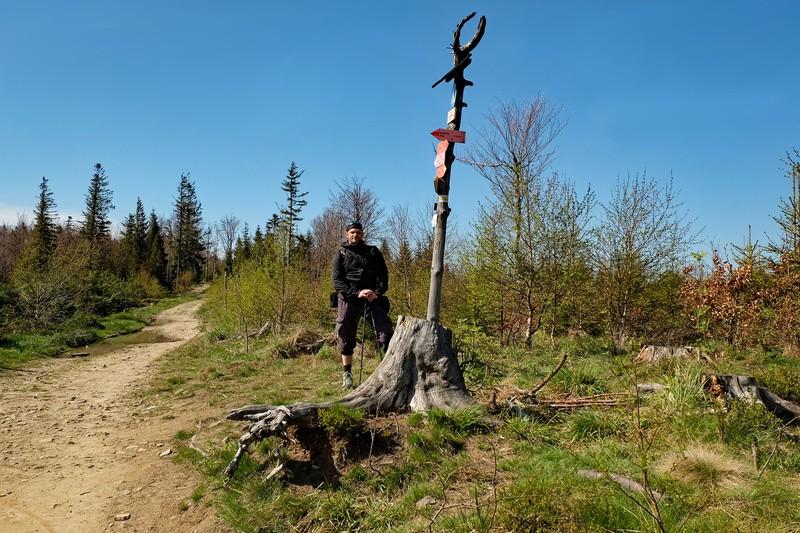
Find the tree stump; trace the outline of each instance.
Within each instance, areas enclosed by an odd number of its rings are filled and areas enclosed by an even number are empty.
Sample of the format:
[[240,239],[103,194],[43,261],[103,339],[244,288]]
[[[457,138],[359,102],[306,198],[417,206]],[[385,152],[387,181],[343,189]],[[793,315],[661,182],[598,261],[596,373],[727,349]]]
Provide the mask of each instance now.
[[318,404],[312,403],[298,403],[286,406],[250,405],[233,410],[227,417],[232,420],[249,420],[253,421],[239,440],[239,447],[234,457],[225,470],[226,477],[232,476],[250,444],[274,435],[287,438],[286,430],[291,426],[315,426],[318,411],[337,405],[360,409],[373,415],[410,410],[415,411],[426,411],[434,407],[449,410],[470,405],[473,400],[467,389],[451,343],[452,333],[438,323],[418,318],[400,316],[392,339],[385,356],[374,372],[357,388],[338,400]]
[[789,423],[794,423],[800,420],[800,406],[782,398],[763,386],[759,386],[754,378],[750,376],[730,375],[719,375],[713,374],[708,376],[705,385],[706,389],[713,391],[718,388],[727,396],[751,403],[757,402],[761,403],[774,414]]
[[700,352],[697,348],[689,346],[678,347],[646,345],[641,350],[637,356],[633,360],[634,363],[646,363],[650,364],[669,359],[692,359],[699,360],[701,356]]

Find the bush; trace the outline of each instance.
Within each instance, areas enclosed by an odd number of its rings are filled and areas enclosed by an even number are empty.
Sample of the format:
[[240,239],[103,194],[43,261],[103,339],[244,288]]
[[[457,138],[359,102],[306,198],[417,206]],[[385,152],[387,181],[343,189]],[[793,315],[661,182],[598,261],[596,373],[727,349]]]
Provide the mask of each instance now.
[[59,249],[51,260],[50,266],[43,270],[37,266],[32,255],[32,250],[27,250],[20,258],[13,273],[12,282],[17,295],[17,305],[18,315],[29,328],[42,329],[52,329],[71,315],[77,308],[92,311],[81,304],[87,291],[86,275],[87,267],[85,252],[81,247],[73,249]]
[[103,316],[132,307],[140,306],[145,296],[143,288],[134,280],[129,281],[123,280],[109,272],[101,271],[94,271],[88,277],[86,294],[81,307],[88,311]]
[[70,348],[74,348],[80,346],[85,346],[94,342],[100,338],[96,330],[83,328],[77,328],[71,330],[65,331],[59,334],[59,337],[62,342]]
[[800,387],[797,386],[800,381],[800,370],[792,368],[787,368],[787,365],[771,366],[763,370],[756,372],[754,376],[758,384],[767,388],[773,393],[788,401],[800,403]]
[[753,441],[762,442],[772,440],[780,426],[779,420],[767,410],[763,403],[750,403],[739,400],[732,400],[729,405],[729,410],[724,415],[721,420],[723,432],[723,441],[728,444],[744,447],[749,447]]
[[12,286],[8,284],[0,282],[0,339],[1,341],[8,328],[12,315],[13,307],[16,301],[17,296]]
[[463,318],[456,323],[453,329],[454,349],[458,356],[459,365],[465,378],[469,382],[484,382],[495,373],[487,362],[494,359],[501,350],[500,345],[496,338],[486,334],[481,328],[467,323]]
[[193,286],[195,281],[194,277],[194,273],[190,271],[185,271],[176,279],[175,284],[175,292],[180,294],[186,292]]
[[166,293],[165,289],[154,276],[144,271],[140,271],[132,282],[137,286],[138,292],[148,300],[157,300],[163,298]]
[[597,364],[590,360],[580,360],[571,366],[568,364],[554,378],[553,382],[560,390],[571,395],[582,396],[597,394],[607,392],[607,384],[601,381],[603,370]]

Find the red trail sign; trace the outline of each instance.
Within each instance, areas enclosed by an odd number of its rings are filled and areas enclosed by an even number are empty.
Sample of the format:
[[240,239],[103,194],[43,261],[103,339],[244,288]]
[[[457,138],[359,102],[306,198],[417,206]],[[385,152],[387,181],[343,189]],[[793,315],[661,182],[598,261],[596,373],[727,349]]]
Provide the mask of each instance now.
[[463,131],[444,129],[438,129],[430,133],[439,140],[446,141],[444,140],[454,143],[465,143],[465,136],[467,134]]

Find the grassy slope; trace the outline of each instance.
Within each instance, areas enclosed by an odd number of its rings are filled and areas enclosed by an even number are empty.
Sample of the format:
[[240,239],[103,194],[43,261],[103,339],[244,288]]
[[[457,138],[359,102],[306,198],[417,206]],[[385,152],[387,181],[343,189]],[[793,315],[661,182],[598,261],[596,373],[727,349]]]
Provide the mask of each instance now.
[[[195,428],[187,428],[175,435],[179,461],[189,461],[206,474],[208,480],[197,488],[197,500],[214,501],[222,517],[238,531],[340,531],[344,530],[459,531],[553,530],[566,531],[657,530],[652,508],[641,496],[626,494],[612,481],[587,479],[576,474],[580,468],[622,474],[641,481],[646,471],[653,487],[667,495],[658,505],[661,522],[668,530],[715,531],[720,529],[786,531],[800,529],[800,450],[796,433],[789,437],[775,418],[756,407],[734,405],[729,411],[705,397],[695,381],[706,368],[698,363],[663,364],[647,368],[633,368],[626,357],[612,356],[602,340],[563,340],[557,349],[495,350],[479,343],[484,363],[470,365],[466,375],[478,398],[490,398],[489,388],[510,385],[528,387],[546,374],[558,358],[559,348],[572,353],[566,368],[540,393],[544,396],[632,391],[635,382],[656,381],[667,385],[667,391],[641,399],[638,418],[634,403],[614,408],[589,408],[570,412],[536,409],[527,419],[494,413],[495,429],[488,430],[476,412],[388,417],[334,439],[342,478],[337,486],[304,479],[294,483],[265,476],[285,450],[276,441],[266,441],[253,449],[230,482],[224,483],[220,473],[232,455],[243,425],[226,422],[201,435],[208,459],[187,445]],[[216,341],[205,337],[193,342],[167,361],[151,393],[200,396],[218,411],[248,403],[281,403],[338,397],[340,370],[335,351],[326,347],[319,355],[280,360],[274,356],[281,340],[274,338],[251,343],[248,354],[242,341]],[[777,355],[727,351],[715,371],[770,375],[777,386],[800,377],[797,362]],[[368,442],[377,443],[371,455],[362,452]],[[757,467],[752,464],[753,443],[759,455]],[[370,356],[365,367],[370,371],[378,361]]]
[[[50,333],[14,333],[7,335],[0,347],[0,368],[18,368],[38,358],[57,355],[71,349],[70,344],[75,345],[73,331],[57,331]],[[195,297],[187,295],[162,299],[155,303],[144,307],[130,309],[97,319],[97,323],[90,327],[81,327],[81,332],[89,342],[95,342],[113,336],[132,333],[140,330],[152,321],[156,314]]]

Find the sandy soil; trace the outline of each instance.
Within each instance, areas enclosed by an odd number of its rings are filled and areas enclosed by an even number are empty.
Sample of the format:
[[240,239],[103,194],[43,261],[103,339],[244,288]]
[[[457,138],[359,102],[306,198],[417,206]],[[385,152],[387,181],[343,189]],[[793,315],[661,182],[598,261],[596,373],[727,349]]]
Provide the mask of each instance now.
[[162,312],[152,326],[145,328],[155,342],[130,345],[102,355],[52,360],[30,369],[0,374],[0,532],[35,532],[154,531],[196,532],[225,530],[207,504],[193,504],[189,496],[201,480],[191,468],[174,464],[168,456],[163,457],[178,429],[193,429],[198,414],[190,399],[180,404],[165,405],[165,399],[144,400],[135,394],[152,376],[161,358],[196,335],[201,327],[196,312],[202,301],[192,301]]

